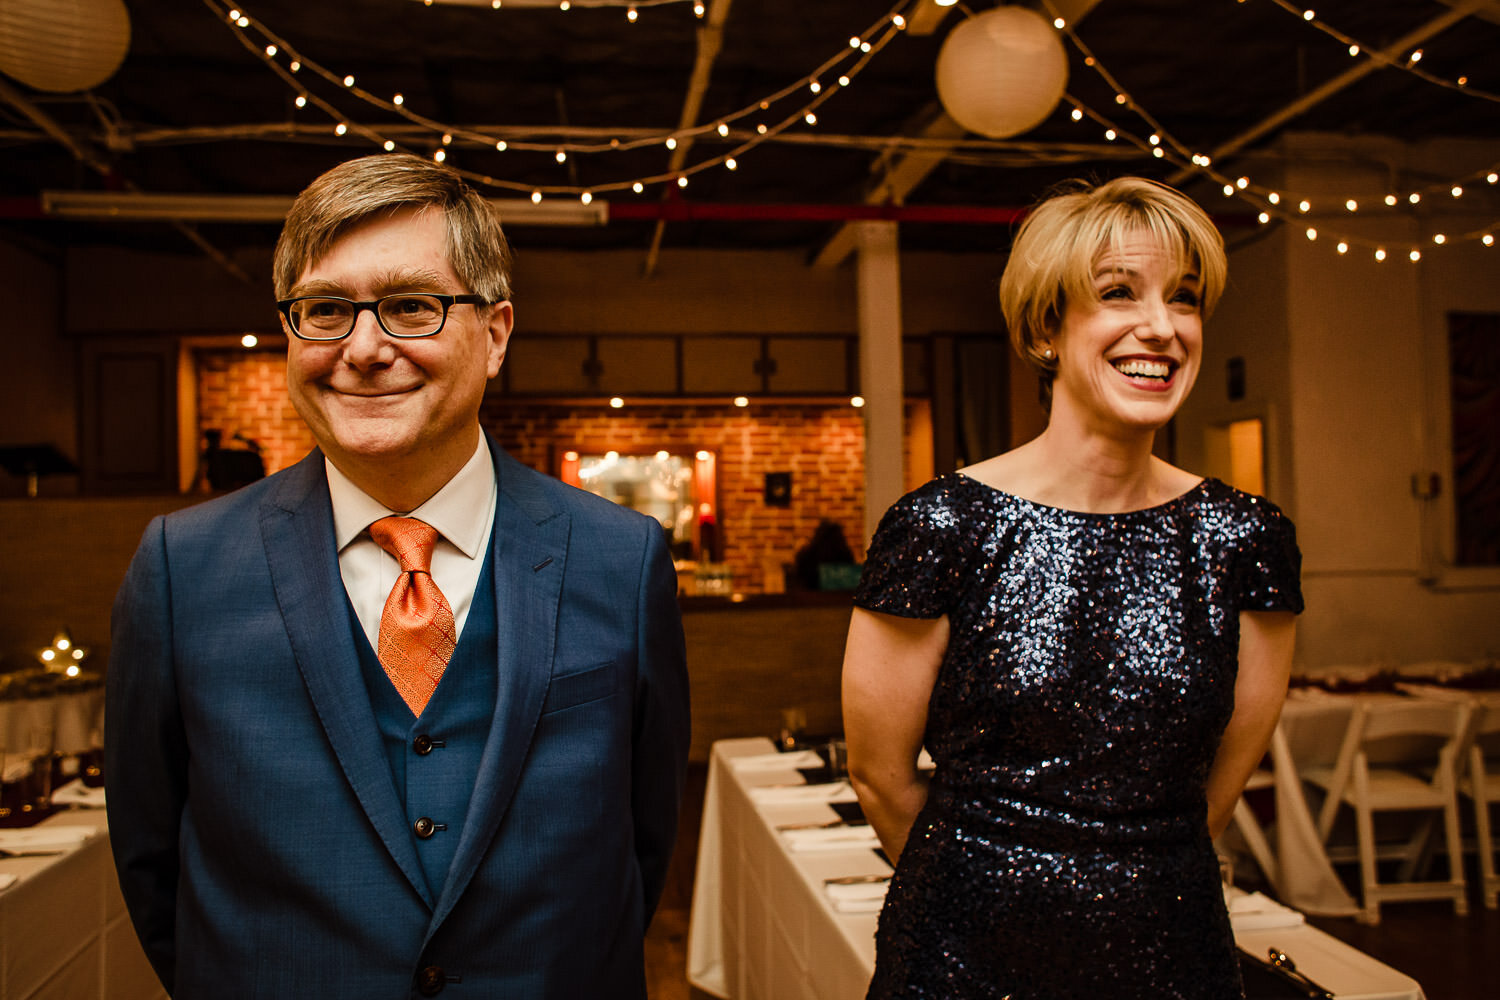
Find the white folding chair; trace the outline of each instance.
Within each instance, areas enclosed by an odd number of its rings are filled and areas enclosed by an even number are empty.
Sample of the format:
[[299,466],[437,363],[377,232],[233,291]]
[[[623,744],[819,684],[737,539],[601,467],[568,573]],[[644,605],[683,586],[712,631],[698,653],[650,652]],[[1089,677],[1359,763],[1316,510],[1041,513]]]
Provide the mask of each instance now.
[[[1335,765],[1303,769],[1302,776],[1328,793],[1318,819],[1318,834],[1326,845],[1342,804],[1354,810],[1362,889],[1361,922],[1378,923],[1382,901],[1451,898],[1456,914],[1467,913],[1457,798],[1457,760],[1473,707],[1466,703],[1409,697],[1361,696],[1357,702]],[[1418,866],[1425,854],[1432,823],[1423,824],[1407,843],[1383,852],[1375,834],[1374,813],[1428,811],[1442,814],[1450,875],[1446,881],[1415,881]],[[1404,861],[1397,882],[1381,883],[1377,877],[1377,859],[1396,856]]]
[[[1243,792],[1237,802],[1231,818],[1231,826],[1243,841],[1267,882],[1276,888],[1280,889],[1280,867],[1263,829]],[[1245,793],[1261,789],[1271,788],[1274,784],[1273,772],[1264,768],[1259,768],[1250,775],[1245,787]]]
[[1471,726],[1467,766],[1457,787],[1473,804],[1482,898],[1487,909],[1496,909],[1500,899],[1500,878],[1496,874],[1496,844],[1492,837],[1490,806],[1500,805],[1500,696],[1480,697]]

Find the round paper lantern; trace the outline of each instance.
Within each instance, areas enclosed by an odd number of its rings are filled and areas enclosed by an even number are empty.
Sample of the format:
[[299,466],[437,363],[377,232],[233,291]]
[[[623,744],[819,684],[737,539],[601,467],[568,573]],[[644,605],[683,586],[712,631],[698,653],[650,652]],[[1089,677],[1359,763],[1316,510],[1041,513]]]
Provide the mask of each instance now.
[[968,130],[993,138],[1004,138],[1028,131],[1046,119],[1063,95],[1068,75],[1067,58],[1059,34],[1045,18],[1034,10],[1006,5],[963,20],[946,38],[936,63],[936,83],[940,100],[949,115]]
[[130,21],[123,0],[0,0],[0,71],[37,90],[58,93],[68,93],[91,89],[111,77],[125,58],[130,42]]

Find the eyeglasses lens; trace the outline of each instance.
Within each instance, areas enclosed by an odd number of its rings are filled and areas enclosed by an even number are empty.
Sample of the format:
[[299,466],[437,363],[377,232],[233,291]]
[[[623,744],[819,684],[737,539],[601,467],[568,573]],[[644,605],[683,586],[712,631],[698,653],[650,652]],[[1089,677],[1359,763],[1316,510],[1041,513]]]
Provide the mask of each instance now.
[[[375,308],[381,325],[386,331],[396,336],[419,337],[434,334],[443,326],[446,311],[441,300],[433,296],[422,294],[401,294],[384,297],[378,300]],[[356,304],[341,298],[314,298],[302,298],[291,305],[290,316],[295,331],[303,338],[337,340],[349,334],[356,323]]]

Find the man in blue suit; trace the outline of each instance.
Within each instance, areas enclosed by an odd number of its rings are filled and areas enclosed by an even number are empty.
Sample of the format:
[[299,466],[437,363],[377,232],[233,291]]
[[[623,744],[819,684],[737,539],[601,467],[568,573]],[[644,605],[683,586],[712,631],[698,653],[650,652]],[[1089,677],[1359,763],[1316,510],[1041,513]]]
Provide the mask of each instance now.
[[479,402],[504,357],[512,325],[508,247],[492,208],[454,173],[420,157],[388,154],[348,162],[319,177],[294,203],[275,254],[275,285],[287,337],[289,394],[320,446],[297,465],[247,488],[150,523],[116,601],[108,682],[107,771],[110,832],[122,888],[137,932],[162,982],[176,998],[306,997],[644,998],[643,935],[661,892],[673,843],[688,739],[687,681],[674,575],[660,524],[519,465],[479,428]]

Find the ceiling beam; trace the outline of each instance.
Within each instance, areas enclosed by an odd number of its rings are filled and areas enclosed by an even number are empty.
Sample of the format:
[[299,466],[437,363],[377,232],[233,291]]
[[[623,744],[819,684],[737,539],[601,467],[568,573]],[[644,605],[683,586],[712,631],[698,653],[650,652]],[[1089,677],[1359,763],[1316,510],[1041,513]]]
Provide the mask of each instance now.
[[[733,0],[707,0],[708,4],[704,23],[697,29],[697,52],[679,120],[678,131],[692,129],[698,122],[704,96],[710,81],[714,64],[722,47],[723,27]],[[653,274],[658,263],[666,223],[663,218],[655,227],[643,270],[646,276]],[[691,137],[684,137],[673,151],[669,161],[668,174],[675,174],[682,168],[693,143]],[[662,199],[674,197],[675,192],[669,184],[663,191]]]
[[[880,158],[875,167],[882,173],[869,189],[865,199],[867,204],[887,203],[899,205],[945,160],[948,154],[969,133],[945,112],[940,112],[919,132],[922,139],[950,140],[951,144],[920,152]],[[813,256],[813,267],[826,269],[839,266],[856,248],[857,230],[850,224],[844,224]],[[1068,24],[1077,24],[1101,0],[1034,0],[1028,5],[1063,18]],[[951,8],[940,7],[932,0],[923,0],[911,15],[908,30],[918,34],[932,34]]]
[[[0,100],[14,107],[65,148],[78,160],[103,177],[119,181],[128,192],[140,193],[132,182],[118,178],[110,164],[91,149],[88,145],[73,138],[59,123],[6,81],[0,79]],[[246,283],[251,283],[251,278],[241,267],[208,241],[191,226],[179,219],[171,223],[175,229],[231,275]]]
[[[1495,0],[1451,0],[1451,9],[1410,32],[1375,55],[1357,61],[1352,67],[1277,111],[1250,128],[1220,145],[1209,153],[1212,162],[1218,164],[1234,155],[1250,144],[1279,128],[1368,75],[1387,66],[1387,61],[1400,62],[1417,46],[1481,9],[1495,10]],[[1171,175],[1166,182],[1176,185],[1195,175],[1197,170],[1185,167]]]

